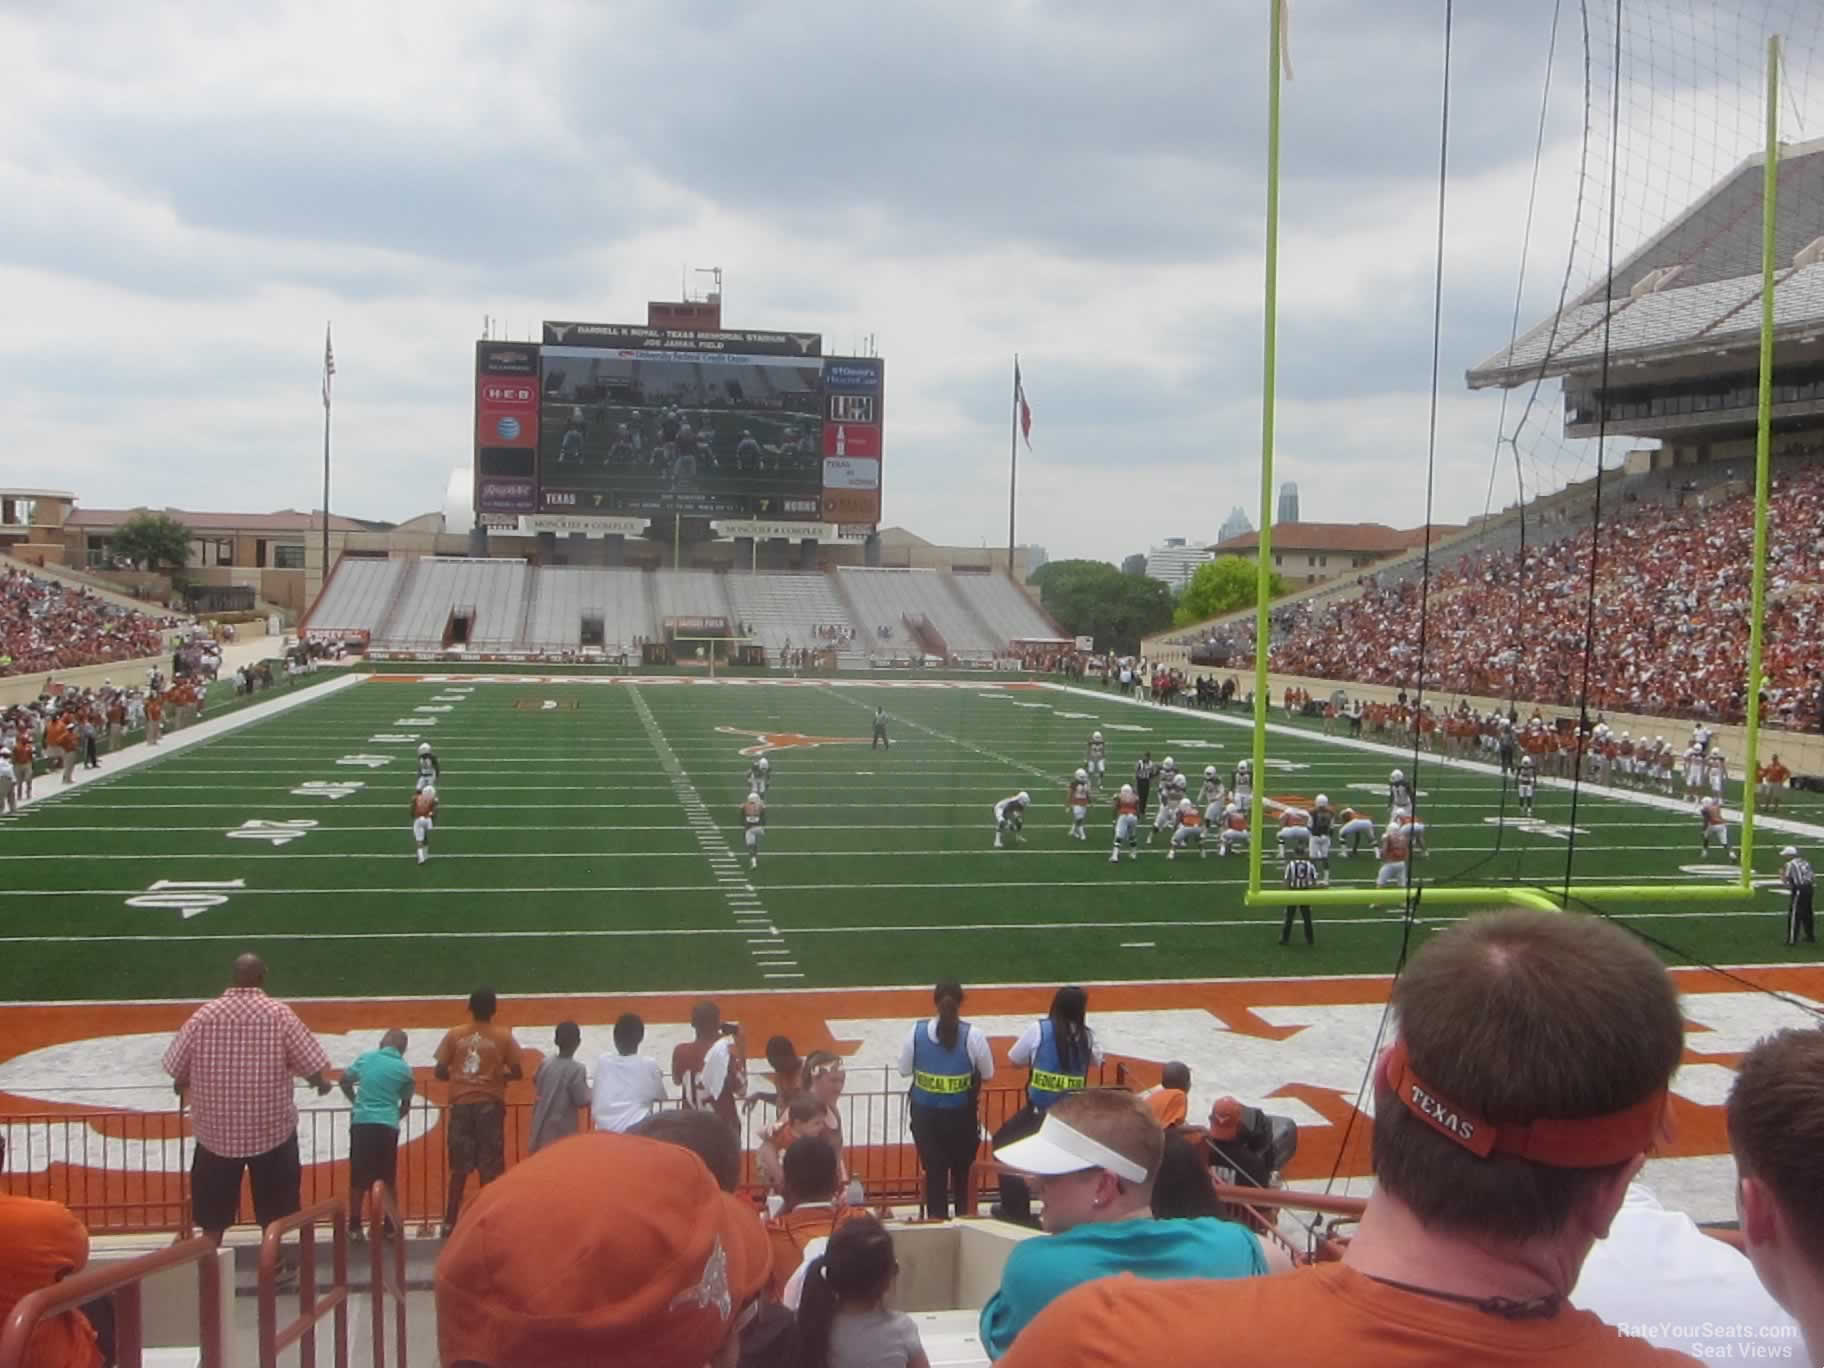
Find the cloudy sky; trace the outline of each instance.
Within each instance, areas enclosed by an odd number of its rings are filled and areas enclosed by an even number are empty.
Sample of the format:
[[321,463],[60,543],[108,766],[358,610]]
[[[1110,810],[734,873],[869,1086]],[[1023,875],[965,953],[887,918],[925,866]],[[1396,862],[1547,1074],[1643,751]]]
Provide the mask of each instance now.
[[[441,506],[449,472],[470,462],[473,345],[485,314],[525,337],[543,317],[642,322],[647,299],[677,297],[685,267],[723,267],[727,326],[821,331],[834,351],[873,335],[887,360],[886,519],[947,543],[1005,541],[1010,358],[1020,352],[1036,427],[1021,466],[1020,540],[1113,560],[1171,534],[1210,539],[1233,504],[1258,508],[1267,8],[1265,0],[826,3],[821,0],[441,4],[1,4],[0,346],[8,355],[7,482],[75,489],[85,504],[264,510],[319,501],[323,323],[336,326],[336,510],[398,520]],[[1443,20],[1441,0],[1295,0],[1285,109],[1278,467],[1301,486],[1305,518],[1417,524],[1424,515]],[[1554,3],[1457,6],[1435,510],[1443,521],[1483,511],[1501,399],[1466,393],[1462,373],[1507,342]],[[1623,120],[1661,130],[1624,160],[1615,235],[1622,254],[1755,145],[1760,11],[1795,35],[1790,115],[1810,137],[1824,132],[1807,76],[1818,19],[1807,0],[1741,0],[1745,23],[1686,0],[1629,0],[1632,61]],[[1556,301],[1577,216],[1583,101],[1581,8],[1565,0],[1522,324]],[[1538,480],[1588,472],[1590,456],[1549,439],[1524,446]],[[1602,206],[1586,198],[1575,283],[1600,264]],[[1496,508],[1514,496],[1511,462],[1495,485]]]

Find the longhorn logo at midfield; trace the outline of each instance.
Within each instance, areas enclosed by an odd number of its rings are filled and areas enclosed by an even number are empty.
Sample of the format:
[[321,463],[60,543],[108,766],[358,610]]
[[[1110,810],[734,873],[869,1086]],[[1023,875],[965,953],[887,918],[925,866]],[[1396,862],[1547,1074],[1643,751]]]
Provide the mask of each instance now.
[[721,733],[755,738],[755,744],[741,748],[739,753],[744,756],[757,756],[770,751],[800,748],[812,748],[833,744],[871,744],[870,737],[832,737],[810,736],[794,732],[768,732],[719,725],[716,730]]

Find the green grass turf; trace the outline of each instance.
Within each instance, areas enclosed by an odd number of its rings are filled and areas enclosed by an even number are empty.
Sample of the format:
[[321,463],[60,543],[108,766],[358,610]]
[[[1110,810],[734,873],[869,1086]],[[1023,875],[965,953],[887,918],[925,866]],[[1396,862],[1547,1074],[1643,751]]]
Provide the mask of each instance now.
[[[1108,863],[1109,821],[1099,801],[1086,844],[1067,840],[1063,784],[1093,726],[1108,738],[1111,786],[1119,784],[1144,746],[1195,774],[1213,762],[1224,774],[1251,746],[1248,731],[1207,717],[1053,690],[926,688],[478,683],[458,699],[439,686],[367,682],[28,810],[0,830],[7,871],[0,1000],[189,998],[217,992],[232,954],[254,947],[271,963],[275,990],[293,996],[463,993],[481,980],[513,993],[925,984],[954,975],[975,983],[1390,972],[1404,936],[1397,908],[1324,910],[1316,948],[1277,946],[1278,910],[1243,906],[1244,859],[1163,859],[1162,839],[1137,862]],[[1567,841],[1510,825],[1497,843],[1498,779],[1425,761],[1419,778],[1432,851],[1415,869],[1427,883],[1563,885]],[[1585,793],[1579,801],[1573,878],[1578,882],[1690,882],[1677,866],[1697,861],[1696,818]],[[1764,892],[1746,908],[1703,900],[1607,910],[1668,944],[1673,962],[1816,959],[1816,947],[1781,948],[1781,900]],[[759,873],[720,885],[657,748],[664,745],[737,855],[748,746],[762,730],[863,741],[773,751],[768,838]],[[1327,794],[1384,820],[1386,772],[1411,761],[1338,746],[1313,732],[1271,737],[1268,794]],[[413,744],[373,737],[407,735],[420,717],[444,767],[432,861],[416,865],[409,830]],[[127,906],[159,880],[245,880],[223,903],[186,918],[177,908]],[[992,850],[991,804],[1023,787],[1035,796],[1023,848]],[[317,822],[283,847],[227,835],[247,820]],[[770,923],[738,925],[725,892],[750,882]],[[1337,886],[1372,885],[1377,862],[1369,854],[1333,863]],[[892,713],[893,749],[872,752],[865,739],[876,702]],[[338,801],[293,794],[299,784],[345,779],[365,787]],[[1568,820],[1570,793],[1542,786],[1537,813],[1550,824]],[[1758,867],[1771,875],[1786,837],[1762,831]],[[336,763],[353,753],[388,757],[375,769]],[[1426,927],[1462,913],[1440,907]]]

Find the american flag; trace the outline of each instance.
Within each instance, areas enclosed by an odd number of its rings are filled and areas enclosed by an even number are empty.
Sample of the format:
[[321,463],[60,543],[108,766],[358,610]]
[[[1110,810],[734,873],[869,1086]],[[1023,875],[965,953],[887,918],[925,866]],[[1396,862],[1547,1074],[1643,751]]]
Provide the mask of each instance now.
[[331,342],[330,326],[326,323],[325,353],[322,386],[323,404],[327,412],[331,405],[332,379],[336,369]]
[[1022,436],[1030,450],[1030,434],[1032,423],[1032,416],[1030,407],[1024,394],[1020,368],[1016,357],[1015,378],[1015,399]]

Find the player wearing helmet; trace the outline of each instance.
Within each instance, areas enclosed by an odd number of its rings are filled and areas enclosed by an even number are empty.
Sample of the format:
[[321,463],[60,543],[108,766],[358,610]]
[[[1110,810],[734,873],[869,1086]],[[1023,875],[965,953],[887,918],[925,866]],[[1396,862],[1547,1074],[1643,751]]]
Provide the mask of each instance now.
[[1317,867],[1320,886],[1327,886],[1329,881],[1328,864],[1335,818],[1328,796],[1320,793],[1315,798],[1309,821],[1309,857]]
[[1232,801],[1245,811],[1251,808],[1252,798],[1252,774],[1251,761],[1244,759],[1237,762],[1233,772],[1231,784]]
[[1529,818],[1533,816],[1537,782],[1537,770],[1536,763],[1531,753],[1527,752],[1520,757],[1516,780],[1516,789],[1521,815]]
[[428,858],[428,844],[438,807],[437,791],[434,786],[426,785],[417,790],[412,801],[412,830],[416,846],[416,859],[419,864],[425,863]]
[[1159,779],[1159,804],[1154,823],[1148,834],[1149,845],[1153,836],[1161,831],[1173,832],[1178,823],[1178,806],[1185,799],[1187,783],[1168,756],[1161,768]]
[[1067,809],[1072,821],[1069,833],[1071,839],[1086,841],[1086,822],[1090,793],[1087,769],[1079,768],[1074,775],[1067,794]]
[[1003,836],[1020,840],[1024,844],[1022,832],[1025,811],[1030,802],[1030,796],[1025,790],[995,803],[993,810],[995,825],[994,848],[1003,848]]
[[1106,757],[1106,747],[1102,733],[1098,730],[1092,732],[1087,744],[1085,769],[1089,777],[1092,792],[1100,787],[1105,775]]
[[1308,811],[1295,805],[1288,805],[1281,808],[1279,816],[1278,849],[1282,863],[1296,855],[1308,855],[1311,832],[1310,825],[1311,818]]
[[748,775],[750,791],[764,798],[770,776],[770,763],[767,757],[763,755],[753,761]]
[[1222,827],[1219,838],[1218,856],[1227,856],[1232,849],[1246,849],[1250,840],[1249,819],[1247,812],[1236,802],[1231,802],[1225,808],[1222,815]]
[[1393,818],[1380,840],[1381,865],[1376,880],[1376,887],[1404,887],[1409,880],[1409,867],[1411,855],[1410,836],[1400,819],[1406,815],[1403,810],[1396,809]]
[[415,790],[420,792],[440,782],[440,764],[429,742],[421,742],[417,749],[416,767],[417,771]]
[[1345,859],[1359,853],[1362,840],[1375,843],[1374,825],[1371,818],[1345,806],[1336,813],[1336,830],[1337,838],[1350,841],[1350,847],[1344,854]]
[[1707,797],[1699,804],[1698,811],[1702,828],[1701,858],[1706,859],[1713,839],[1722,849],[1726,860],[1730,856],[1728,831],[1723,812],[1722,800],[1717,797]]
[[1405,808],[1410,811],[1413,806],[1413,789],[1401,770],[1395,768],[1389,776],[1389,808]]
[[1113,806],[1115,814],[1113,841],[1109,863],[1118,862],[1123,845],[1127,849],[1130,860],[1138,859],[1137,840],[1137,824],[1141,806],[1139,798],[1132,785],[1123,785],[1116,797]]
[[1214,828],[1220,816],[1221,809],[1225,804],[1225,790],[1214,765],[1205,767],[1202,784],[1197,795],[1197,801],[1204,812],[1207,827]]
[[1174,859],[1179,850],[1195,843],[1199,851],[1200,858],[1204,857],[1202,817],[1195,804],[1189,798],[1179,800],[1175,815],[1176,826],[1173,830],[1167,855],[1168,860]]
[[759,851],[765,836],[766,804],[759,793],[750,791],[742,806],[741,813],[744,832],[745,846],[750,859],[750,869],[757,869]]

